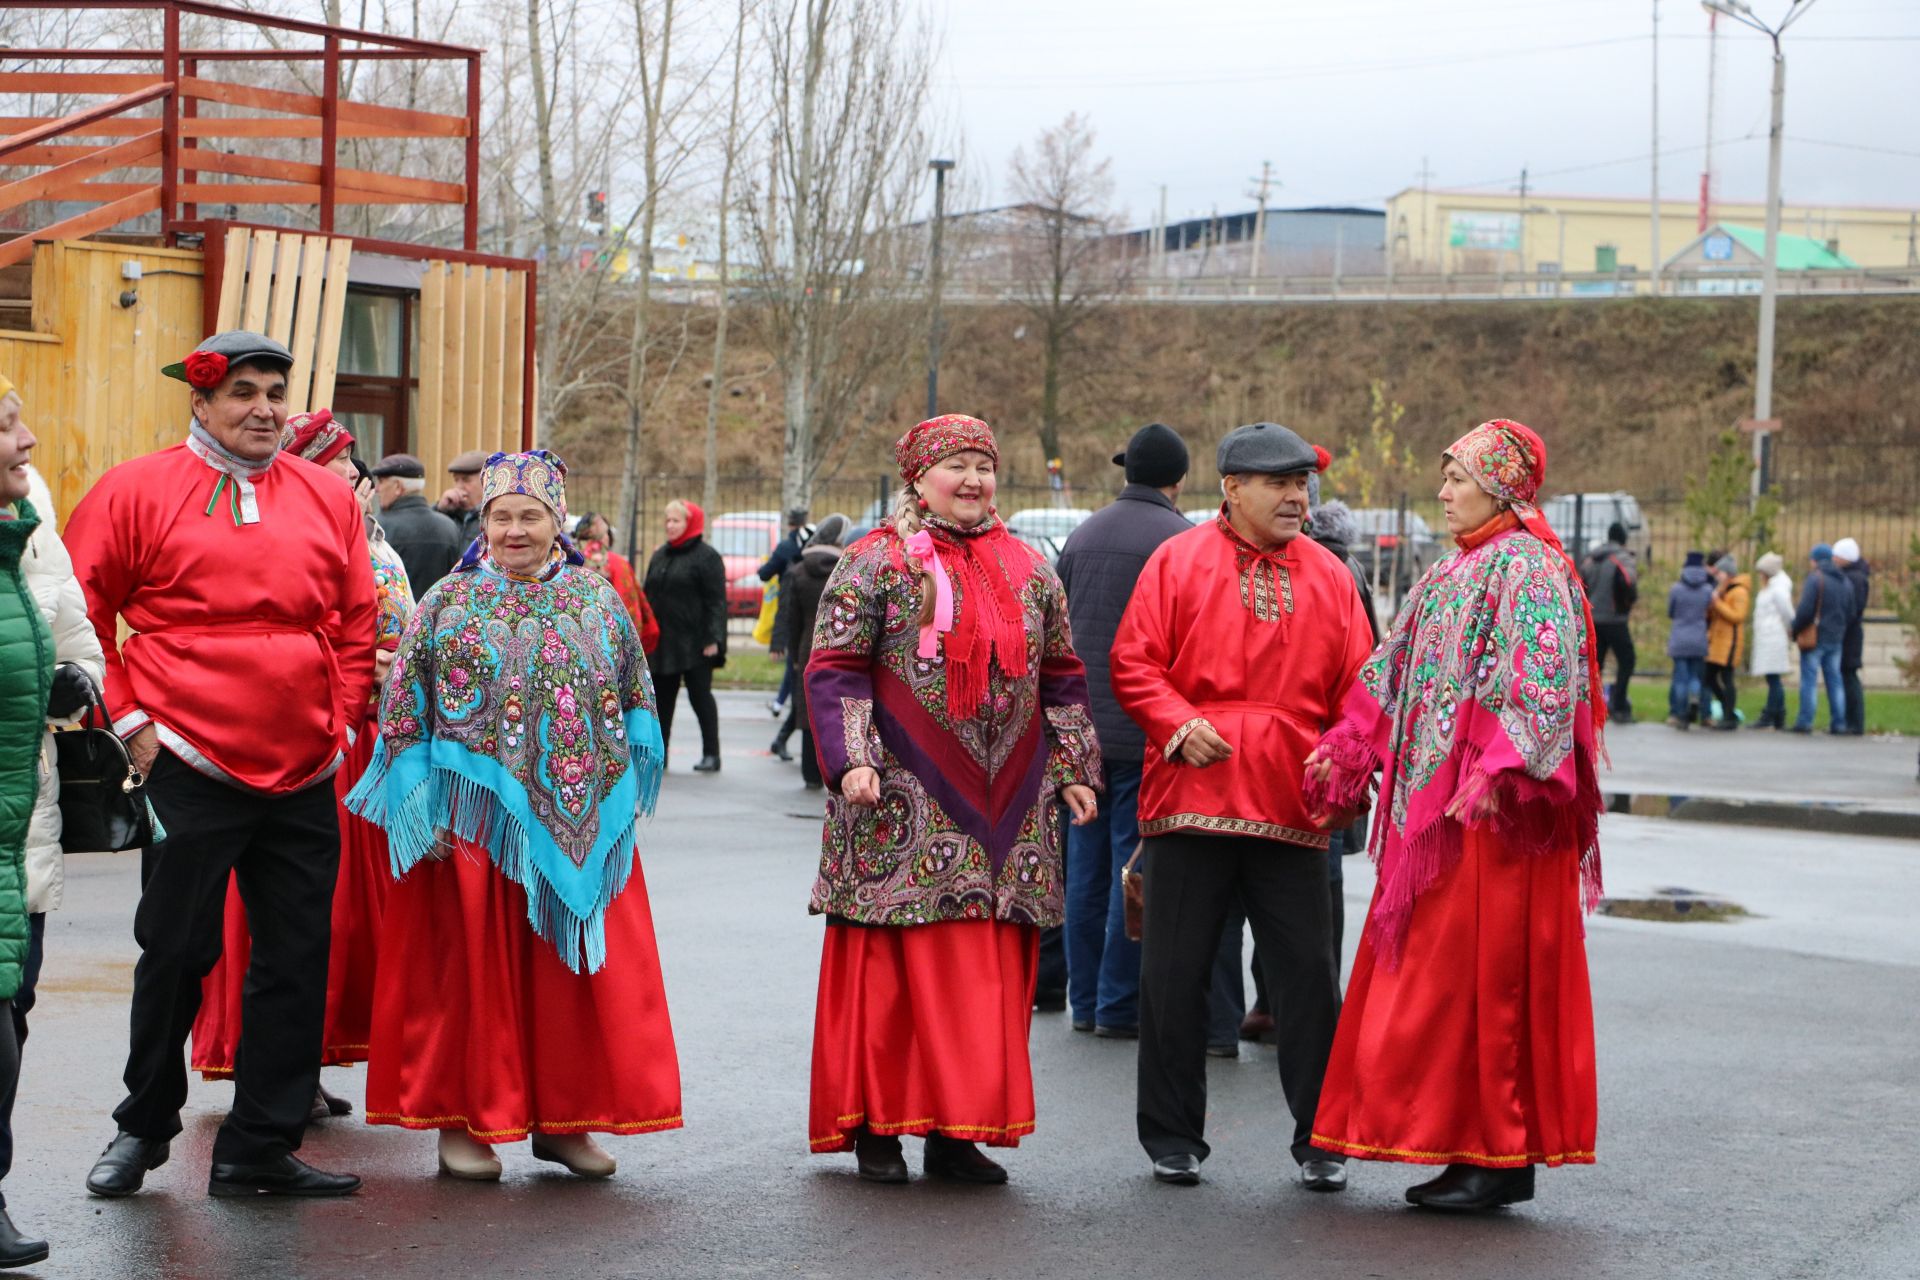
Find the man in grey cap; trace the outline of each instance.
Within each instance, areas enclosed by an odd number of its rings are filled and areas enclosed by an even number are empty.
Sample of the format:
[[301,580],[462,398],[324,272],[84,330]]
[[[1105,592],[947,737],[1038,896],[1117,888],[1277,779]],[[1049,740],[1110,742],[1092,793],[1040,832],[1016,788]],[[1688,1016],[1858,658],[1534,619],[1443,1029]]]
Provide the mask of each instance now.
[[451,517],[428,506],[424,497],[425,467],[419,458],[399,452],[385,456],[369,470],[377,483],[376,493],[382,509],[379,520],[389,542],[402,559],[414,598],[419,599],[457,563],[467,544],[461,541],[459,528]]
[[1110,681],[1117,701],[1144,732],[1146,752],[1138,802],[1145,898],[1137,1104],[1138,1134],[1160,1181],[1192,1185],[1209,1150],[1204,1137],[1209,980],[1226,921],[1237,902],[1245,909],[1274,1000],[1281,1084],[1295,1124],[1291,1152],[1308,1190],[1339,1191],[1346,1185],[1344,1161],[1312,1145],[1311,1128],[1340,1005],[1325,860],[1329,837],[1317,827],[1303,793],[1304,764],[1372,649],[1371,631],[1353,577],[1339,558],[1302,535],[1308,512],[1308,477],[1326,467],[1329,456],[1284,427],[1265,422],[1237,428],[1220,443],[1217,458],[1226,503],[1212,522],[1162,544],[1145,566],[1110,653]]
[[1107,802],[1094,822],[1067,830],[1065,938],[1067,993],[1073,1028],[1105,1038],[1132,1038],[1138,1034],[1140,947],[1126,936],[1121,871],[1140,841],[1136,810],[1145,746],[1143,733],[1116,701],[1108,677],[1108,655],[1137,581],[1152,554],[1167,540],[1192,530],[1176,504],[1189,464],[1188,447],[1172,428],[1156,422],[1139,429],[1113,463],[1124,468],[1125,484],[1115,501],[1094,514],[1069,535],[1055,567],[1065,586],[1074,647],[1087,666],[1089,692],[1108,786]]
[[444,492],[435,509],[451,518],[457,526],[462,553],[481,532],[481,516],[482,472],[487,456],[486,451],[470,450],[456,455],[449,463],[447,469],[453,482]]

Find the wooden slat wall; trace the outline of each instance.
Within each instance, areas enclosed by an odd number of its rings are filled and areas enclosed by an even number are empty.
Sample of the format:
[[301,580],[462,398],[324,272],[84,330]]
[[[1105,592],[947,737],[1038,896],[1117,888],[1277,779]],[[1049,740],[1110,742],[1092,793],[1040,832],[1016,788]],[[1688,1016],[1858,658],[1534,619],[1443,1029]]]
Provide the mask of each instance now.
[[518,270],[434,261],[423,276],[419,315],[419,405],[415,433],[416,449],[428,470],[430,490],[444,484],[446,463],[465,450],[514,450],[520,448],[523,407],[533,381],[524,364],[526,274]]
[[219,329],[244,328],[263,333],[286,344],[296,357],[289,379],[288,402],[290,414],[329,404],[335,380],[352,244],[351,239],[237,228],[228,231],[218,314]]

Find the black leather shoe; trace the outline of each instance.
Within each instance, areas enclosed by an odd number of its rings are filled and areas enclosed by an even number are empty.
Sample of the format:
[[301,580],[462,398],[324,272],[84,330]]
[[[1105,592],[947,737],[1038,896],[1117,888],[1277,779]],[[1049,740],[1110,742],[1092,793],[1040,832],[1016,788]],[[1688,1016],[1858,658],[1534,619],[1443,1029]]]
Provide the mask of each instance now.
[[207,1194],[216,1197],[245,1197],[262,1194],[314,1197],[344,1196],[355,1192],[362,1182],[356,1175],[329,1173],[313,1168],[290,1153],[259,1164],[237,1164],[215,1163],[212,1167]]
[[939,1133],[928,1134],[925,1146],[925,1170],[928,1175],[980,1185],[998,1185],[1008,1182],[1008,1176],[1004,1168],[981,1152],[974,1142],[949,1138]]
[[152,1141],[121,1131],[106,1147],[87,1177],[85,1186],[95,1195],[112,1198],[132,1195],[142,1188],[145,1172],[157,1169],[167,1162],[170,1152],[168,1140]]
[[1405,1195],[1409,1203],[1419,1207],[1452,1212],[1481,1212],[1497,1207],[1531,1200],[1534,1194],[1535,1172],[1533,1165],[1510,1169],[1492,1169],[1469,1165],[1451,1164],[1439,1177],[1407,1189]]
[[316,1095],[309,1114],[309,1121],[318,1121],[350,1115],[353,1110],[353,1105],[349,1100],[334,1094],[327,1090],[322,1085],[316,1087]]
[[49,1244],[43,1240],[25,1238],[19,1232],[4,1209],[0,1207],[0,1268],[13,1268],[25,1266],[46,1260],[50,1253]]
[[863,1131],[855,1136],[855,1151],[858,1175],[862,1180],[890,1184],[903,1184],[909,1182],[909,1173],[898,1137],[871,1134]]
[[1119,1026],[1101,1024],[1094,1026],[1093,1033],[1097,1038],[1135,1040],[1139,1039],[1139,1031],[1137,1026]]
[[1173,1185],[1190,1186],[1200,1183],[1200,1159],[1196,1156],[1187,1152],[1161,1157],[1153,1162],[1153,1175],[1156,1180]]
[[1093,1033],[1096,1025],[1092,1019],[1073,1018],[1070,1025],[1072,1030],[1079,1033]]
[[1301,1184],[1308,1190],[1320,1192],[1337,1192],[1346,1190],[1348,1176],[1345,1162],[1331,1159],[1314,1159],[1303,1162],[1300,1166]]
[[719,757],[710,755],[701,757],[692,768],[694,772],[712,773],[720,771],[721,765]]
[[779,735],[773,740],[770,749],[771,754],[782,761],[791,762],[793,758],[787,746],[788,738],[784,735]]

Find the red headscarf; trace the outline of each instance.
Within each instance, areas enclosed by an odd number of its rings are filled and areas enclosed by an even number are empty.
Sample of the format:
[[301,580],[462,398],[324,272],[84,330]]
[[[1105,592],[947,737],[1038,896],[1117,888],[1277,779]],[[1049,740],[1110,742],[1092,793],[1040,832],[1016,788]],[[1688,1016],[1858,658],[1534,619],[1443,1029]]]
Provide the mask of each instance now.
[[704,510],[700,505],[688,500],[681,500],[680,504],[687,510],[687,525],[680,536],[669,539],[669,545],[677,547],[686,545],[702,536],[704,532]]
[[334,419],[329,409],[322,408],[288,418],[285,425],[284,449],[318,465],[324,465],[354,443],[354,437]]

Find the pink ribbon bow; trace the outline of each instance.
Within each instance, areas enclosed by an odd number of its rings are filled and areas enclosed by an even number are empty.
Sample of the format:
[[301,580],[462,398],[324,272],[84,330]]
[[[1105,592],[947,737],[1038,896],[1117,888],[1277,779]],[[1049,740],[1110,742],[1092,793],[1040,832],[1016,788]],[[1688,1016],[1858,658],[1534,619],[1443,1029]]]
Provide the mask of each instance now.
[[936,633],[952,631],[953,625],[953,592],[950,578],[938,554],[931,532],[922,529],[905,540],[905,550],[932,572],[935,583],[935,605],[931,625],[921,626],[916,653],[919,658],[930,659],[937,655]]

